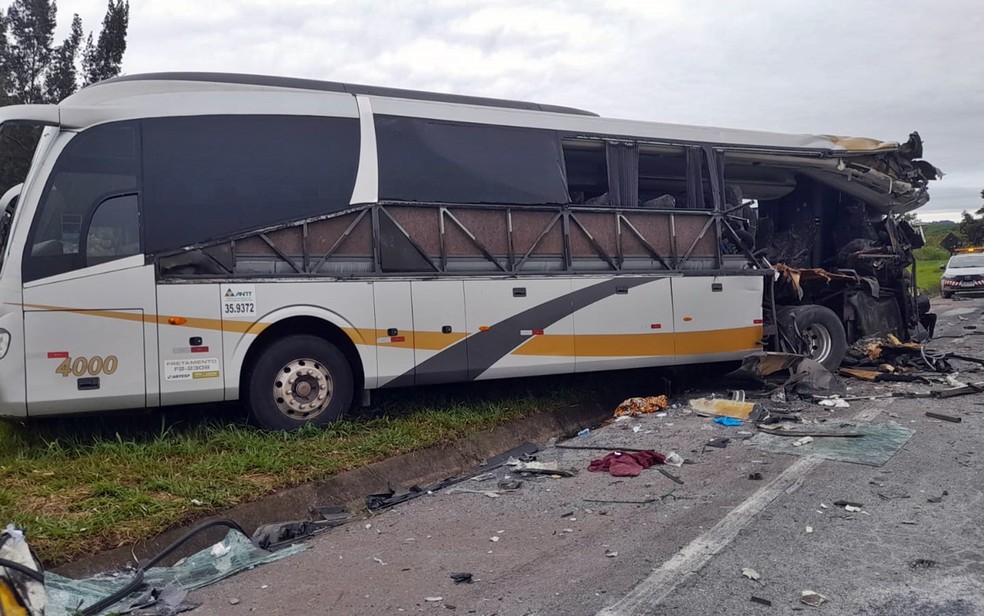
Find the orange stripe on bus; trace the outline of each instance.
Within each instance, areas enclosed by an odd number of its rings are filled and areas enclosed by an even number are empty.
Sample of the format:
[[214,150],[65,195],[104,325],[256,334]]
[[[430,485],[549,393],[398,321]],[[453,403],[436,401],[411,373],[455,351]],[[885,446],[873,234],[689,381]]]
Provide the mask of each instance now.
[[514,355],[604,357],[660,356],[709,354],[757,349],[761,344],[763,327],[752,327],[693,332],[649,334],[590,334],[568,335],[549,334],[541,336],[533,336],[512,352]]
[[167,321],[174,315],[161,315],[110,310],[86,309],[66,307],[29,304],[25,304],[23,308],[28,308],[49,311],[56,311],[71,312],[91,316],[129,321],[167,325],[236,333],[251,334],[259,334],[270,325],[262,322],[224,321],[219,319],[184,317],[185,323],[178,325],[172,325]]

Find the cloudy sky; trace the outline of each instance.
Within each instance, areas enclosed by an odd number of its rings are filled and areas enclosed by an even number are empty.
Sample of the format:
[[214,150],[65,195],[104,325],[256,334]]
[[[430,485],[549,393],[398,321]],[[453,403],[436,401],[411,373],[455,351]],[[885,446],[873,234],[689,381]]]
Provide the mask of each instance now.
[[[125,73],[162,71],[221,71],[269,74],[529,100],[584,108],[612,117],[792,132],[860,135],[900,141],[917,129],[925,141],[925,157],[948,174],[931,188],[932,202],[920,211],[922,219],[955,219],[963,209],[978,209],[984,180],[984,16],[975,0],[827,0],[823,2],[792,0],[729,2],[722,0],[210,0],[132,0]],[[60,0],[60,33],[66,30],[72,11],[81,14],[86,30],[98,30],[106,0]]]

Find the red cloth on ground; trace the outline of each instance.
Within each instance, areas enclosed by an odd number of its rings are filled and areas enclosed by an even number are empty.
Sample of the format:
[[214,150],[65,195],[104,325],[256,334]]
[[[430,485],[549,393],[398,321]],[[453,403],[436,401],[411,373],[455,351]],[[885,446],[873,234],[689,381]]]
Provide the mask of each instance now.
[[639,476],[642,470],[656,464],[663,464],[666,459],[664,455],[654,451],[644,451],[640,452],[613,452],[600,459],[592,460],[588,467],[589,472],[609,472],[612,476],[621,477],[632,477]]

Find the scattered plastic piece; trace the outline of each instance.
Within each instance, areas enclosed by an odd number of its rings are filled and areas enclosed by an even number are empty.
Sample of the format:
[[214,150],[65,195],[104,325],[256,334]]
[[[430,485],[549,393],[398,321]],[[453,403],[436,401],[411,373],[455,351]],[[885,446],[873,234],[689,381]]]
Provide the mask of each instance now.
[[720,399],[698,398],[689,401],[689,405],[697,412],[702,414],[709,415],[727,417],[744,420],[748,420],[750,416],[755,409],[755,403]]
[[828,600],[824,595],[810,590],[802,590],[800,601],[805,604],[812,607],[818,607]]
[[734,427],[741,426],[744,424],[741,420],[730,417],[717,417],[714,421],[714,423],[724,426],[729,427]]
[[224,556],[228,554],[231,550],[231,548],[225,545],[221,541],[212,546],[210,552],[213,556],[219,558]]
[[706,443],[706,445],[711,447],[718,448],[723,448],[727,447],[728,443],[730,442],[730,438],[715,438]]
[[808,534],[810,534],[814,532],[814,530],[812,526],[806,526],[805,528],[805,532]]
[[818,401],[818,404],[822,406],[836,408],[849,408],[850,404],[845,400],[837,396],[830,396],[832,397],[825,398]]
[[665,457],[664,464],[676,467],[682,467],[684,461],[683,457],[675,452],[671,452]]
[[751,601],[759,604],[767,606],[771,606],[773,604],[770,600],[758,597],[753,595],[750,598]]
[[498,542],[500,539],[500,537],[498,536],[494,536],[490,537],[490,539],[491,542]]
[[811,443],[814,441],[813,437],[806,436],[796,440],[792,443],[793,447],[800,447],[807,444]]
[[757,571],[751,568],[746,567],[742,569],[741,574],[749,579],[756,581],[760,580],[761,576]]
[[606,557],[611,558],[615,558],[619,555],[617,551],[611,551],[606,549],[605,554]]
[[863,508],[850,505],[845,505],[844,509],[849,512],[861,512]]
[[450,576],[455,584],[460,584],[464,583],[471,584],[473,581],[473,574],[468,572],[460,572],[456,573],[451,573]]
[[425,597],[424,601],[429,602],[433,602],[431,603],[443,601],[444,598],[440,596],[435,596],[431,597]]
[[584,428],[577,433],[577,436],[580,437],[586,436],[590,433],[590,429],[588,428]]
[[754,480],[758,481],[763,479],[763,474],[759,472],[755,472],[750,474],[749,473],[748,479],[750,480]]
[[373,557],[373,561],[383,566],[385,566],[388,564],[378,557]]

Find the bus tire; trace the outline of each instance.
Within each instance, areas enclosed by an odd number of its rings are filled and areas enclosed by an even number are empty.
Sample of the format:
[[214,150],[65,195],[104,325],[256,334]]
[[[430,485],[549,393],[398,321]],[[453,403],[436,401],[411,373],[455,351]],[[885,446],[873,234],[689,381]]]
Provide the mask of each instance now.
[[343,353],[334,345],[322,338],[310,335],[290,335],[277,340],[262,350],[252,363],[246,375],[246,405],[251,419],[265,429],[286,431],[298,429],[309,424],[323,426],[339,418],[351,405],[354,393],[353,371]]
[[953,296],[952,292],[941,291],[941,297],[944,299],[949,299]]
[[832,310],[822,306],[809,304],[792,307],[784,307],[779,310],[779,325],[785,337],[794,347],[794,351],[817,361],[832,372],[837,370],[847,351],[846,333],[842,322]]

